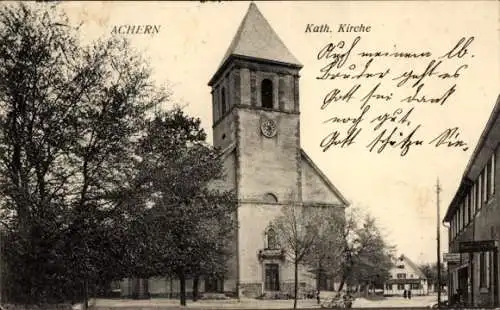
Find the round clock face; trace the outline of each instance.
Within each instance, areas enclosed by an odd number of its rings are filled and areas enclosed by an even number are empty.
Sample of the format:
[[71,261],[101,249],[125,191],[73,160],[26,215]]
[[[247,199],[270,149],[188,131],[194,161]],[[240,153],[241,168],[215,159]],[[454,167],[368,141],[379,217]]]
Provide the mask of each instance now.
[[277,126],[275,121],[270,119],[265,119],[261,121],[261,128],[262,134],[266,137],[270,138],[276,135],[277,131]]

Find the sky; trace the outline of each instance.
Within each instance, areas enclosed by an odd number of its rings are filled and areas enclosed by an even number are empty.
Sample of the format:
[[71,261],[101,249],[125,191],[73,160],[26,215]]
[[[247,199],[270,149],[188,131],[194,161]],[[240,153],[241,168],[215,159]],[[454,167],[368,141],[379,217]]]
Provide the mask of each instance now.
[[[351,203],[374,216],[388,241],[397,247],[398,253],[406,255],[417,263],[436,261],[437,200],[435,187],[438,177],[441,185],[440,208],[442,217],[455,193],[465,168],[499,94],[499,1],[407,1],[265,2],[256,1],[256,5],[291,52],[303,65],[300,75],[301,145],[306,152]],[[133,45],[152,65],[156,83],[168,86],[173,93],[173,102],[183,105],[189,114],[200,118],[211,139],[212,129],[211,94],[207,83],[217,68],[249,6],[249,2],[150,2],[71,2],[61,4],[75,24],[82,22],[82,39],[87,42],[112,35],[127,36]],[[394,57],[375,57],[365,72],[389,72],[383,78],[317,79],[335,59],[335,53],[344,53],[354,45],[344,65],[328,72],[359,75],[371,57],[363,57],[358,53],[379,51],[394,52],[429,53],[427,57],[408,58]],[[332,132],[339,131],[339,140],[346,136],[351,123],[332,123],[325,120],[358,117],[363,109],[362,100],[380,82],[379,88],[375,92],[379,97],[370,99],[370,108],[357,128],[362,130],[353,143],[346,147],[333,146],[324,152],[321,143]],[[399,142],[417,128],[411,139],[423,141],[421,145],[413,144],[403,157],[401,148],[387,146],[382,152],[376,153],[383,141],[379,141],[372,151],[367,146],[386,128],[385,137],[397,126],[394,138]],[[459,139],[468,145],[458,147],[436,146],[430,142],[448,129],[456,128],[459,132]],[[113,27],[122,25],[156,25],[160,32],[153,34],[113,34]],[[338,98],[357,85],[361,85],[351,100],[339,100],[324,104],[325,97],[338,89]],[[371,26],[369,32],[338,32],[340,24]],[[399,123],[386,121],[375,131],[377,121],[369,122],[386,113],[397,114]],[[306,32],[308,24],[329,25],[330,32]],[[419,78],[412,78],[404,83],[404,76],[421,75],[430,64],[436,67],[412,88]],[[441,226],[441,250],[447,252],[447,229]],[[428,98],[447,98],[438,102],[421,102],[423,94]],[[412,97],[420,84],[424,84],[416,97]],[[331,42],[330,53],[321,53]],[[406,121],[401,117],[409,112]],[[458,44],[458,48],[446,56]]]

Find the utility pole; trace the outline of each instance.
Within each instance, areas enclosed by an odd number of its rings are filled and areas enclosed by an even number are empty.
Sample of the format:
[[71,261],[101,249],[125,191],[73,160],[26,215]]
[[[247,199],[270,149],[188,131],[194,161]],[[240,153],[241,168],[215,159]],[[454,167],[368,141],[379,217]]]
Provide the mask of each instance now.
[[441,189],[439,182],[439,178],[438,177],[436,186],[437,202],[437,277],[438,295],[437,300],[439,309],[441,306],[440,301],[441,303],[441,260],[440,239],[440,196],[439,196]]

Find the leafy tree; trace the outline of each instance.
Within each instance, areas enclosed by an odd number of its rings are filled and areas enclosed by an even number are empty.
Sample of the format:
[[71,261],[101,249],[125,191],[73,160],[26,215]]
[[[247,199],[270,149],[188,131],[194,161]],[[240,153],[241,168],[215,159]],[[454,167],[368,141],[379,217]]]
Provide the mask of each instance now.
[[153,87],[148,67],[141,58],[133,54],[125,41],[114,39],[104,39],[83,47],[79,42],[78,29],[71,27],[66,17],[56,6],[36,3],[3,4],[0,13],[0,165],[1,222],[5,235],[3,249],[10,300],[31,303],[60,302],[73,295],[73,299],[86,298],[89,287],[121,277],[127,268],[117,268],[109,263],[126,256],[127,252],[124,241],[116,236],[127,231],[122,223],[128,211],[124,202],[136,188],[129,180],[134,179],[136,162],[133,152],[135,142],[142,132],[148,110],[169,98],[164,91]]
[[[433,285],[435,289],[437,289],[438,283],[438,279],[437,274],[438,276],[437,267],[437,263],[423,263],[425,264],[420,264],[419,267],[423,274],[427,277],[428,283]],[[446,267],[446,265],[442,263],[441,266],[441,284],[442,286],[446,285],[446,284],[448,280],[448,273]]]
[[233,193],[217,188],[213,183],[223,177],[223,167],[219,152],[205,143],[206,134],[200,127],[200,120],[186,116],[181,110],[176,109],[167,113],[159,113],[148,125],[145,136],[140,140],[141,174],[149,176],[148,187],[151,218],[148,225],[151,229],[149,238],[156,241],[149,250],[155,260],[153,273],[158,276],[175,275],[180,281],[181,306],[186,304],[186,292],[185,283],[186,277],[190,276],[196,279],[203,275],[223,274],[227,260],[230,256],[229,238],[234,228],[233,216],[237,206]]
[[350,286],[359,285],[366,289],[370,286],[380,285],[388,278],[392,263],[394,248],[386,243],[378,228],[374,219],[368,215],[360,220],[359,209],[353,208],[347,213],[343,226],[343,237],[344,241],[343,252],[343,258],[342,279],[338,290],[341,291],[346,283]]
[[356,266],[354,275],[357,279],[358,283],[362,284],[367,290],[370,285],[374,288],[377,286],[381,286],[389,277],[389,272],[392,266],[393,248],[388,246],[384,240],[374,220],[371,216],[366,216],[361,226],[357,231],[355,266]]
[[79,42],[79,30],[70,25],[65,15],[54,4],[5,4],[0,9],[0,166],[1,221],[4,232],[4,267],[9,299],[14,302],[41,303],[83,299],[86,306],[88,291],[123,277],[147,277],[155,275],[177,275],[182,281],[181,303],[185,304],[185,276],[224,272],[223,265],[229,251],[226,237],[233,228],[234,199],[231,193],[207,186],[213,180],[222,176],[222,167],[218,152],[205,144],[206,135],[200,128],[200,121],[186,116],[178,109],[149,118],[152,109],[168,100],[168,92],[154,86],[147,64],[131,50],[127,42],[113,38],[100,40],[83,47]]
[[321,277],[326,276],[332,278],[341,273],[343,257],[343,245],[344,247],[343,231],[345,218],[344,209],[334,208],[325,208],[321,210],[322,216],[318,218],[321,222],[317,224],[318,229],[316,238],[311,250],[305,257],[305,264],[311,267],[309,271],[316,274],[317,286],[317,290],[320,291],[320,284],[319,284]]

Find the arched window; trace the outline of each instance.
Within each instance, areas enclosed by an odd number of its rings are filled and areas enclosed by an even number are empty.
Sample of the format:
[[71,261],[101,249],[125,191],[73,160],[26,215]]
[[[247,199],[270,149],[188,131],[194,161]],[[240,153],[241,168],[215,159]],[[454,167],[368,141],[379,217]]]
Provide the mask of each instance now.
[[264,202],[269,203],[277,203],[278,201],[277,197],[275,197],[277,196],[271,193],[266,193],[263,198]]
[[226,112],[226,102],[225,89],[226,88],[222,87],[221,92],[221,112],[223,116]]
[[273,85],[272,81],[268,79],[264,79],[262,82],[261,87],[261,95],[262,107],[265,108],[273,108]]
[[277,237],[275,230],[271,227],[269,227],[266,233],[267,244],[267,248],[270,249],[277,249],[279,248],[278,244]]

